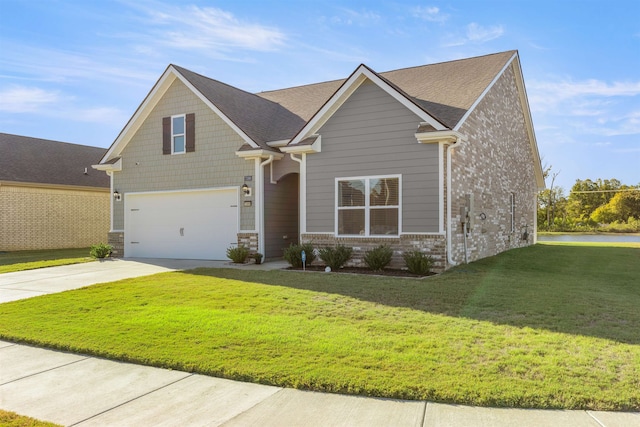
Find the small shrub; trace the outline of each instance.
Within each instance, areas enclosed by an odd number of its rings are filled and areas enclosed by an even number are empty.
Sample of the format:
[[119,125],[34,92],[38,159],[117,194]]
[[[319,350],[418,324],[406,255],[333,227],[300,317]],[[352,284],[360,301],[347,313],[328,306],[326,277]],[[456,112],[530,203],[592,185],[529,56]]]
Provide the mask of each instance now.
[[249,255],[249,249],[241,245],[237,247],[231,247],[227,249],[227,257],[235,263],[244,263]]
[[111,254],[112,250],[112,246],[107,244],[101,243],[100,243],[96,245],[92,245],[90,248],[90,256],[94,258],[101,259],[108,257]]
[[429,273],[433,265],[433,258],[426,254],[419,251],[408,251],[403,254],[403,258],[408,269],[412,273],[418,275],[425,275]]
[[393,250],[389,246],[381,245],[376,248],[365,253],[364,257],[364,261],[367,266],[371,269],[375,271],[380,271],[384,269],[392,260]]
[[344,245],[339,245],[334,248],[330,247],[322,248],[319,252],[319,256],[331,270],[336,270],[340,268],[351,258],[352,254],[352,248],[343,246]]
[[284,250],[283,258],[294,268],[302,268],[303,264],[302,263],[301,253],[304,249],[306,256],[306,265],[310,264],[314,261],[316,257],[313,246],[309,243],[303,244],[292,244]]

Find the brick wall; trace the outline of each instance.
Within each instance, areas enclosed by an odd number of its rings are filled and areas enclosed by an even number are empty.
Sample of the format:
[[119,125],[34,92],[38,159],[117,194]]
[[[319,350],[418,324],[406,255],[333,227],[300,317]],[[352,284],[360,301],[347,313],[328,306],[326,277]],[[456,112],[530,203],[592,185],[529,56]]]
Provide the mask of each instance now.
[[0,250],[5,251],[69,248],[89,247],[94,244],[106,242],[109,228],[109,209],[110,197],[109,190],[97,191],[55,188],[43,188],[31,186],[2,184],[0,188]]
[[112,247],[112,251],[111,256],[115,258],[120,258],[124,256],[124,232],[119,231],[117,232],[108,232],[108,244]]
[[[472,226],[467,236],[467,258],[471,261],[490,256],[512,248],[533,244],[535,203],[537,191],[534,174],[535,161],[527,135],[523,112],[517,92],[513,67],[509,67],[468,118],[460,130],[468,139],[452,152],[452,257],[457,263],[464,262],[464,236],[461,223],[460,207],[466,204],[469,197],[473,198]],[[515,195],[515,222],[512,231],[510,194]],[[528,233],[527,240],[522,239],[525,229]]]
[[243,246],[249,249],[251,253],[256,253],[258,250],[258,233],[238,233],[238,246]]
[[[302,243],[310,243],[317,249],[341,245],[352,248],[353,252],[352,258],[346,265],[351,266],[365,267],[364,255],[369,251],[381,245],[386,245],[391,247],[394,252],[390,268],[406,268],[402,255],[405,251],[419,251],[430,255],[434,260],[434,267],[433,271],[438,272],[444,271],[446,262],[446,243],[445,236],[441,235],[430,235],[412,234],[402,235],[398,238],[376,238],[372,237],[364,238],[358,238],[348,237],[346,238],[336,237],[332,234],[310,233],[306,233],[301,236]],[[319,259],[316,263],[323,263]]]

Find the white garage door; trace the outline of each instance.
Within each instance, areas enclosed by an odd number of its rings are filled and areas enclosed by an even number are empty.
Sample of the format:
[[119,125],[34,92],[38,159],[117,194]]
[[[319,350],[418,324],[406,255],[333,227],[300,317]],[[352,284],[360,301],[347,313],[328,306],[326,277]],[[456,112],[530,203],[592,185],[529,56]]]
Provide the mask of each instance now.
[[220,189],[173,192],[133,193],[125,195],[125,257],[160,258],[193,259],[226,260],[226,249],[237,243],[238,220],[238,189]]

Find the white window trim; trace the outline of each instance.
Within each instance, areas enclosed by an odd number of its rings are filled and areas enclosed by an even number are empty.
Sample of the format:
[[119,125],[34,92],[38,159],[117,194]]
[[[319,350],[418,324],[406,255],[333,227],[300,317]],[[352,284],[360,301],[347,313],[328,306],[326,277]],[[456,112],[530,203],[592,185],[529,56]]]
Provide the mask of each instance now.
[[[394,175],[379,175],[367,176],[345,177],[336,177],[334,187],[334,235],[338,237],[349,237],[360,238],[364,237],[371,238],[398,238],[403,234],[402,229],[402,208],[403,204],[402,197],[402,174],[396,174]],[[388,179],[391,178],[397,178],[398,180],[398,233],[393,235],[373,235],[369,234],[370,226],[370,210],[371,210],[369,197],[370,189],[370,180],[375,179]],[[339,234],[339,215],[338,182],[347,180],[365,180],[365,205],[361,207],[342,207],[343,210],[356,209],[365,209],[365,215],[364,234]],[[380,209],[391,208],[395,206],[390,206],[386,207],[374,207],[373,209]]]
[[[171,116],[171,154],[186,154],[186,114],[180,114]],[[183,124],[183,133],[177,133],[179,134],[174,133],[173,125],[175,118],[182,118]],[[183,151],[178,151],[180,152],[175,151],[174,141],[176,136],[182,136],[184,140],[184,144]]]

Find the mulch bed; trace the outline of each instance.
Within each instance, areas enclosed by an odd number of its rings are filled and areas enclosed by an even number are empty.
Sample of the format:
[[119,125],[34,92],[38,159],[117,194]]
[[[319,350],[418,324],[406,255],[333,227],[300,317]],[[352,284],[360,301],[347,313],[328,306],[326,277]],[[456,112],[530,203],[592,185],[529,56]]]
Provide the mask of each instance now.
[[[407,270],[385,268],[381,271],[374,271],[370,269],[362,267],[344,267],[337,270],[332,270],[333,273],[371,275],[397,277],[421,278],[437,274],[430,271],[427,275],[417,275],[412,273]],[[306,271],[317,272],[325,272],[325,266],[320,266],[312,265],[306,267]],[[289,267],[288,270],[303,271],[303,268],[297,268]]]

